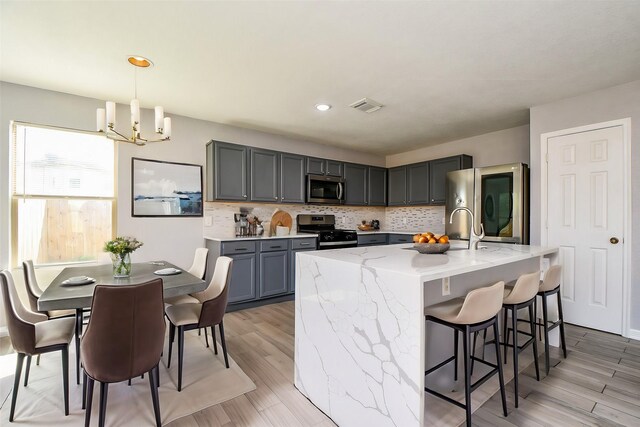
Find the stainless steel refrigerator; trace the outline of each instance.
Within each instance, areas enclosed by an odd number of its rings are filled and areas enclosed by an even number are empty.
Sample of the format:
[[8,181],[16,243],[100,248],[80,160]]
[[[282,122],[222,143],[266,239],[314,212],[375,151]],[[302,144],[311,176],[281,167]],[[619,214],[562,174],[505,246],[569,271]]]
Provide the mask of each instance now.
[[529,244],[529,170],[526,164],[517,163],[480,168],[452,171],[447,174],[446,189],[445,229],[448,236],[453,239],[469,239],[470,217],[466,212],[457,213],[453,218],[453,223],[449,223],[450,215],[456,207],[465,207],[471,210],[474,214],[476,232],[480,234],[480,223],[484,226],[485,236],[484,241]]

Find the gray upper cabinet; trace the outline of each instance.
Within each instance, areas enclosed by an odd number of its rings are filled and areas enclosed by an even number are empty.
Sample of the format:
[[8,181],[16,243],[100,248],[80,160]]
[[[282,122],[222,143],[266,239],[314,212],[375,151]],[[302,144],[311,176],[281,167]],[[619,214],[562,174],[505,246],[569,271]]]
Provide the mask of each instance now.
[[345,192],[345,205],[367,205],[367,185],[368,167],[363,165],[345,163],[344,166]]
[[292,154],[280,153],[280,165],[281,169],[280,180],[280,201],[283,203],[305,203],[305,157]]
[[329,176],[333,176],[342,177],[343,175],[343,163],[338,161],[332,160],[326,160],[326,163],[325,174]]
[[369,166],[368,169],[367,194],[368,194],[368,204],[372,206],[386,206],[387,202],[387,171],[385,168]]
[[[282,250],[284,251],[264,252],[259,253],[259,297],[262,298],[283,294],[288,292],[289,288],[288,282],[289,274],[288,263],[289,265],[289,254],[288,250]],[[287,244],[285,240],[285,249]]]
[[338,161],[333,160],[319,159],[321,158],[306,157],[306,173],[308,174],[323,175],[343,177],[343,163]]
[[279,153],[272,151],[251,148],[250,151],[250,200],[275,203],[279,201],[279,179],[280,175],[279,160]]
[[407,202],[407,167],[404,166],[388,169],[388,206],[394,206],[405,205]]
[[[207,200],[222,200],[245,201],[248,199],[247,194],[247,147],[238,145],[215,141],[211,141],[207,146]],[[211,169],[209,165],[213,166]]]
[[407,166],[407,203],[410,205],[427,204],[430,202],[429,191],[429,162],[424,162]]
[[429,180],[430,190],[430,204],[444,204],[446,197],[446,176],[448,172],[473,167],[473,161],[471,156],[463,155],[439,159],[430,161],[430,176]]

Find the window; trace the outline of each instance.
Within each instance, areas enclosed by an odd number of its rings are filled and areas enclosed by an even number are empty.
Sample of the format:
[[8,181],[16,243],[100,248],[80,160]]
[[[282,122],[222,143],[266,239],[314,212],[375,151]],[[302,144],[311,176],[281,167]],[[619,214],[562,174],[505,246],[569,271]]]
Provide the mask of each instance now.
[[97,259],[105,242],[113,237],[115,212],[115,143],[108,138],[92,133],[18,123],[12,125],[13,149],[12,210],[11,216],[13,265],[17,265],[24,260],[32,259],[36,265],[92,261]]

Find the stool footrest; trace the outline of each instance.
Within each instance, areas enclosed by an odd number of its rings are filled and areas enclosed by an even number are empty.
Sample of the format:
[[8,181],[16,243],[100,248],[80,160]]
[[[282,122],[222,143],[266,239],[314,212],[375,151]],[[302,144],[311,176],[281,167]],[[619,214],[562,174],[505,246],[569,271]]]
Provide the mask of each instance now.
[[425,371],[425,375],[428,375],[434,371],[444,366],[454,360],[457,357],[453,356],[449,358],[435,366]]

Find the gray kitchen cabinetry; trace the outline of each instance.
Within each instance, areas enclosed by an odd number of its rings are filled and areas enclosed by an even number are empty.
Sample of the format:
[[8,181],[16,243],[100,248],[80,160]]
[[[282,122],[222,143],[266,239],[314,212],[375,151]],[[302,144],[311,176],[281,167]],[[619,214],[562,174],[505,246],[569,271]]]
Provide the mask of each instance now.
[[206,150],[207,152],[207,189],[206,200],[219,200],[244,201],[248,200],[247,189],[247,147],[239,145],[226,143],[217,141],[212,141],[207,144]]
[[280,166],[281,170],[280,177],[280,201],[283,203],[305,203],[305,157],[293,154],[280,153]]
[[386,245],[388,242],[387,237],[389,236],[385,233],[378,234],[370,234],[358,235],[357,239],[358,241],[358,246],[371,246]]
[[471,156],[465,155],[459,155],[430,161],[429,179],[430,193],[430,204],[444,204],[446,197],[446,176],[448,172],[462,169],[473,168],[473,161]]
[[290,257],[289,262],[289,286],[288,293],[295,293],[295,277],[296,255],[298,252],[302,252],[316,250],[316,238],[312,239],[291,239],[291,249],[289,253]]
[[430,202],[429,191],[429,162],[421,162],[423,163],[412,164],[407,166],[407,204],[412,205],[427,204]]
[[389,234],[388,237],[388,243],[389,245],[396,244],[413,243],[413,239],[412,235],[408,234]]
[[318,158],[308,157],[306,159],[306,173],[309,174],[343,177],[343,163],[339,161],[322,159]]
[[[252,300],[256,298],[256,273],[257,269],[256,249],[256,245],[254,241],[231,242],[208,242],[207,245],[210,249],[210,252],[215,255],[217,253],[224,256],[229,256],[234,260],[232,268],[228,299],[229,303],[234,303]],[[207,280],[210,282],[215,264],[215,260],[208,260]]]
[[390,168],[388,171],[388,206],[399,206],[406,205],[407,201],[407,166],[401,166],[400,167]]
[[277,203],[279,200],[280,168],[280,158],[279,153],[272,151],[252,148],[249,150],[250,176],[250,200],[255,201]]
[[259,256],[259,291],[258,296],[262,298],[280,295],[288,292],[289,287],[288,283],[289,275],[288,263],[289,265],[289,255],[286,241],[282,243],[283,250],[278,250],[270,252],[261,252]]
[[387,202],[387,171],[385,168],[368,166],[367,187],[368,205],[373,206],[386,206]]
[[344,166],[345,194],[345,205],[367,205],[367,183],[368,167],[363,165],[345,163]]

